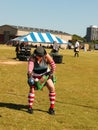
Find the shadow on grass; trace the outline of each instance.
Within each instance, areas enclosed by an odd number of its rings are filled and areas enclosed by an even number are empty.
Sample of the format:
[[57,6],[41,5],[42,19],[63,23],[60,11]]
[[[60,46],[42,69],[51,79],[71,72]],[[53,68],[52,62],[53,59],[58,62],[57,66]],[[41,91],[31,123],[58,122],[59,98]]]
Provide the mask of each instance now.
[[[6,103],[0,102],[0,107],[6,107],[6,108],[18,110],[28,112],[28,105],[24,105],[11,103]],[[32,110],[37,111],[46,112],[46,113],[48,112],[40,109],[34,109]]]
[[6,103],[0,102],[0,107],[4,107],[17,110],[27,109],[27,105],[16,104],[12,103]]

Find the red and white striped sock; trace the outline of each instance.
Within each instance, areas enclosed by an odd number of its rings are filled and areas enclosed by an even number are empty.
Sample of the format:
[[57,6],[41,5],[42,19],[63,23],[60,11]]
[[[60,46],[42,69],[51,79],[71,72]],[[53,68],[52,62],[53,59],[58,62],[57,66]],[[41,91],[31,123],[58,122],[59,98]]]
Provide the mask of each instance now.
[[33,108],[32,107],[34,100],[35,94],[30,92],[28,95],[28,98],[29,108]]
[[55,100],[56,93],[54,92],[50,92],[49,94],[50,104],[50,108],[54,108]]

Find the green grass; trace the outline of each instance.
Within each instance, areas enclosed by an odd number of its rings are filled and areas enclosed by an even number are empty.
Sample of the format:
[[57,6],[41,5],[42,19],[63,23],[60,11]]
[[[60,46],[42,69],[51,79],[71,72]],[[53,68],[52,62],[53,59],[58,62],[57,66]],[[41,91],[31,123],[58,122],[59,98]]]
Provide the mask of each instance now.
[[52,116],[47,113],[48,107],[49,109],[48,91],[45,87],[43,91],[36,91],[35,95],[34,110],[34,114],[30,115],[27,111],[27,103],[28,105],[27,99],[28,95],[29,87],[27,83],[27,79],[26,75],[27,71],[27,62],[24,62],[20,64],[11,65],[7,64],[2,64],[3,62],[8,61],[15,61],[15,48],[10,46],[0,45],[0,130],[98,130],[98,74],[98,51],[92,51],[84,52],[82,49],[80,52],[80,57],[78,58],[73,57],[74,53],[73,54],[73,50],[60,50],[60,54],[64,55],[63,56],[63,63],[61,64],[57,64],[56,74],[57,80],[57,82],[55,86],[56,88],[56,101],[55,105],[56,115]]

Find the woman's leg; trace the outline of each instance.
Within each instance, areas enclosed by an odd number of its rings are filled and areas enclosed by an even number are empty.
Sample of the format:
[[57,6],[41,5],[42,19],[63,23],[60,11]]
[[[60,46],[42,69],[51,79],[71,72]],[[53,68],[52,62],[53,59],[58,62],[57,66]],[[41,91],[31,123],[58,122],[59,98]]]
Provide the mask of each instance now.
[[53,114],[51,115],[55,114],[54,110],[55,104],[55,96],[56,96],[54,84],[52,80],[50,79],[48,79],[47,82],[47,87],[49,91],[49,95],[50,103],[49,114]]
[[35,95],[34,90],[34,86],[30,86],[30,90],[28,96],[28,104],[29,106],[28,111],[29,113],[33,113],[33,109],[32,108],[34,101]]

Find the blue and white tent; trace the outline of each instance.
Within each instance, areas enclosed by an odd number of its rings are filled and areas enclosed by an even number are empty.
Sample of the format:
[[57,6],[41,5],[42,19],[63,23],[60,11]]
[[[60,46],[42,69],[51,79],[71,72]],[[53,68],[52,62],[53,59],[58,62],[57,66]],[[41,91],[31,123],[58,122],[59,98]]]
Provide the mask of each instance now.
[[60,44],[67,43],[65,44],[69,43],[60,38],[55,36],[52,34],[48,32],[44,33],[38,32],[32,32],[28,34],[20,37],[18,37],[12,40],[15,40],[13,41],[19,40],[21,42],[27,42],[40,43],[50,43],[50,44],[54,42],[55,41]]

